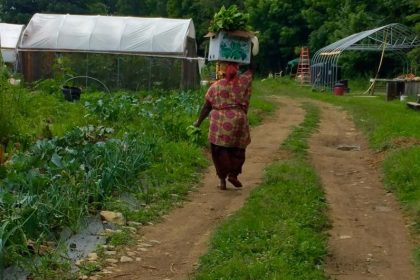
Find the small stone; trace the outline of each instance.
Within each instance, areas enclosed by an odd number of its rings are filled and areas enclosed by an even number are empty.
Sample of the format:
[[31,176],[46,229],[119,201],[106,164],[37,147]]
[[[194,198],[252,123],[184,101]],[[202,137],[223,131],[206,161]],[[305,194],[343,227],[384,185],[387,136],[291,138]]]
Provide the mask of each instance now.
[[138,227],[142,226],[142,223],[131,221],[130,220],[127,224],[130,226],[134,227]]
[[139,262],[143,260],[139,257],[138,256],[135,260],[137,261],[135,262]]
[[104,274],[112,274],[113,272],[105,269],[101,272]]
[[94,261],[98,260],[98,255],[95,253],[92,253],[88,254],[88,260],[90,261]]
[[360,146],[358,145],[338,145],[337,148],[338,150],[345,151],[360,151]]
[[120,258],[120,262],[122,263],[133,262],[133,259],[127,256],[123,256]]
[[78,278],[81,280],[85,280],[90,278],[86,275],[83,275]]
[[131,257],[135,257],[136,255],[136,253],[132,252],[127,252],[127,255]]
[[116,259],[108,258],[110,259],[105,259],[106,262],[111,263],[118,263],[118,260]]
[[124,225],[126,224],[126,220],[122,213],[118,212],[106,211],[101,211],[100,213],[101,219],[114,224],[120,225]]
[[137,228],[129,226],[128,227],[124,227],[129,230],[133,233],[136,233],[137,232]]
[[348,239],[353,238],[351,236],[347,235],[341,235],[343,236],[339,236],[339,239],[343,240],[344,239]]
[[143,252],[147,252],[148,250],[148,249],[142,247],[138,248],[138,249]]
[[142,243],[138,246],[143,247],[153,247],[153,245],[146,243]]
[[160,244],[161,244],[161,242],[157,240],[150,240],[151,243]]
[[109,256],[110,255],[115,255],[118,253],[115,251],[105,251],[104,254]]
[[76,261],[75,264],[76,266],[80,267],[82,264],[83,260],[81,259],[80,259]]

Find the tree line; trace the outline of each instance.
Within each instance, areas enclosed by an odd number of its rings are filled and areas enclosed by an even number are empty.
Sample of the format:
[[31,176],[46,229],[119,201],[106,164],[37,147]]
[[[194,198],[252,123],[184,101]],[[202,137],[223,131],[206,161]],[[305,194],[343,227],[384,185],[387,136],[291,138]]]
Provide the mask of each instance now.
[[[251,24],[255,30],[259,31],[260,47],[260,54],[257,59],[258,69],[263,73],[270,71],[278,71],[286,66],[288,61],[296,57],[301,46],[309,46],[312,53],[326,45],[351,34],[395,22],[404,24],[420,34],[420,0],[372,0],[368,1],[358,0],[214,0],[57,0],[0,0],[0,18],[2,22],[27,24],[34,13],[58,13],[153,17],[192,18],[196,27],[197,37],[201,55],[204,53],[207,40],[203,37],[215,12],[223,5],[227,6],[236,5],[243,11],[250,14]],[[354,54],[353,72],[363,73],[367,65],[371,65],[378,58],[369,54]],[[410,53],[409,57],[418,69],[420,62],[420,51],[418,47]]]

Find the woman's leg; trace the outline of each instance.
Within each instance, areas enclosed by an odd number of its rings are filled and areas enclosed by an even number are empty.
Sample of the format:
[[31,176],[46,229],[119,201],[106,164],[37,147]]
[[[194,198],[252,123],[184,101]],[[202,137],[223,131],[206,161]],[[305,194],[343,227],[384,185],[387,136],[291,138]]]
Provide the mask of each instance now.
[[242,183],[238,180],[237,176],[242,172],[242,167],[245,161],[245,149],[239,148],[231,148],[230,153],[230,158],[231,166],[228,179],[234,186],[238,188],[242,187]]
[[220,183],[218,187],[223,190],[226,190],[226,178],[229,172],[230,159],[229,161],[230,157],[228,153],[227,148],[211,144],[211,150],[212,158],[218,177],[219,177]]

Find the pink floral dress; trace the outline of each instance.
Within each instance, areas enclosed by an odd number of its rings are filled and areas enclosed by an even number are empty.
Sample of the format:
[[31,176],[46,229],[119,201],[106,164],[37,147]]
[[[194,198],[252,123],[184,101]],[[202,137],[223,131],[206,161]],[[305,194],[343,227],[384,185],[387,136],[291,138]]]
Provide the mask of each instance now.
[[208,90],[205,97],[207,102],[211,104],[212,110],[209,117],[210,123],[208,138],[210,143],[220,146],[229,147],[246,148],[251,141],[250,137],[248,120],[247,115],[251,93],[252,71],[248,71],[243,74],[236,77],[232,80],[222,79],[214,83]]

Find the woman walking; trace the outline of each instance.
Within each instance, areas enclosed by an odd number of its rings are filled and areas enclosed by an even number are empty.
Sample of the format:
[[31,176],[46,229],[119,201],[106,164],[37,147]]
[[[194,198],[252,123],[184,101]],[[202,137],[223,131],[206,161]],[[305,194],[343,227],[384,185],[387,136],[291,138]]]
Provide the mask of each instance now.
[[198,119],[193,125],[199,127],[204,119],[209,116],[210,123],[208,135],[208,139],[210,143],[213,162],[215,166],[217,174],[220,180],[219,188],[226,191],[226,179],[236,187],[238,188],[242,187],[242,183],[237,178],[242,171],[242,166],[245,161],[245,149],[251,141],[250,137],[248,120],[247,115],[251,93],[252,73],[250,69],[243,74],[238,76],[238,63],[227,63],[226,67],[225,76],[211,85],[205,96],[205,102],[202,108]]

